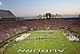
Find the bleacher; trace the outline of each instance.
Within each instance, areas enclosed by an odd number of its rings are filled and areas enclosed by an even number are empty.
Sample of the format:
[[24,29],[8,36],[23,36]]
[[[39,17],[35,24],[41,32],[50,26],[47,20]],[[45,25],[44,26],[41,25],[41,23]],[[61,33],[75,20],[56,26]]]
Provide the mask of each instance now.
[[66,28],[64,29],[68,28],[78,32],[80,32],[80,18],[64,18],[66,19],[60,18],[56,19],[52,18],[54,19],[42,19],[38,20],[40,19],[36,20],[38,19],[24,21],[16,21],[12,22],[14,21],[10,22],[0,22],[0,40],[3,40],[8,38],[20,32],[26,31],[25,30],[21,28],[24,26],[25,26],[31,29],[36,30],[46,30],[48,26],[49,27],[51,28],[48,28],[53,30],[56,29]]
[[22,20],[18,21],[16,20],[16,16],[8,10],[0,10],[0,41],[4,40],[18,33],[23,32],[26,30],[21,27],[26,27],[31,29],[32,30],[42,30],[51,29],[52,30],[64,28],[64,29],[68,28],[78,32],[80,32],[80,18],[58,18],[44,19],[29,19],[25,21],[20,21]]

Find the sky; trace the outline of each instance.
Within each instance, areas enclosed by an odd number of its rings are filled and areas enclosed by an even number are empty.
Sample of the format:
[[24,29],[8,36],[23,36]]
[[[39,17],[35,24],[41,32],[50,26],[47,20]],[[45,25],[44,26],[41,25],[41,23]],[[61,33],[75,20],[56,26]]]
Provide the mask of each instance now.
[[71,15],[76,14],[80,14],[80,0],[0,0],[0,9],[2,9],[9,10],[17,16],[36,16],[40,14],[44,14],[48,12],[55,14],[57,13],[58,14],[63,14],[61,15],[68,14],[73,14]]

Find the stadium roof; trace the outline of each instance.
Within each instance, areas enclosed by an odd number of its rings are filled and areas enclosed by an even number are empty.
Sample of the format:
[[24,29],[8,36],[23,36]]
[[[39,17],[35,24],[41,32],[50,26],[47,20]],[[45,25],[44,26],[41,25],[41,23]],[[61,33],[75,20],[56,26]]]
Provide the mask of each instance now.
[[0,9],[0,17],[5,18],[15,18],[16,16],[9,10],[4,10]]

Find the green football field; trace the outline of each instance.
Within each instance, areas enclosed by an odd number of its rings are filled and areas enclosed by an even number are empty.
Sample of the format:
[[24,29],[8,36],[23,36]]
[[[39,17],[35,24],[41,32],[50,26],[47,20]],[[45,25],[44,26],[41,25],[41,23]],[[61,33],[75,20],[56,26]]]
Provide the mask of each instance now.
[[25,39],[13,45],[6,49],[5,53],[3,54],[80,54],[79,50],[77,50],[77,48],[71,43],[73,42],[68,41],[66,37],[63,35],[62,31],[58,30],[40,30],[38,31],[31,31],[33,32],[29,33],[30,35]]

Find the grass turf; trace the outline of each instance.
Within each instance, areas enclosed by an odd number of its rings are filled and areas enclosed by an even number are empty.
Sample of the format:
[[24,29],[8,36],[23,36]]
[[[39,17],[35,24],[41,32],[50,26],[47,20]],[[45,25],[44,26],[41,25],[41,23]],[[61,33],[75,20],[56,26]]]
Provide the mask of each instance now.
[[[16,44],[11,46],[12,47],[7,48],[4,54],[80,54],[79,52],[70,41],[69,42],[63,34],[62,31],[58,30],[41,30],[39,31],[32,31],[28,37],[24,40],[21,41]],[[27,40],[27,38],[38,37],[36,38],[43,37],[45,36],[49,36],[54,38],[52,39],[43,39],[31,40]],[[16,52],[20,49],[34,49],[37,51],[35,52]],[[51,50],[52,48],[53,52],[39,52],[41,53],[37,52],[39,49],[44,50],[46,49]],[[59,48],[60,50],[64,49],[64,53],[63,51],[62,53],[58,51]],[[54,50],[58,50],[56,51],[58,52],[54,52]],[[53,33],[50,33],[51,32]],[[64,46],[63,47],[63,45],[64,45]]]

